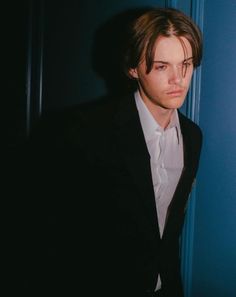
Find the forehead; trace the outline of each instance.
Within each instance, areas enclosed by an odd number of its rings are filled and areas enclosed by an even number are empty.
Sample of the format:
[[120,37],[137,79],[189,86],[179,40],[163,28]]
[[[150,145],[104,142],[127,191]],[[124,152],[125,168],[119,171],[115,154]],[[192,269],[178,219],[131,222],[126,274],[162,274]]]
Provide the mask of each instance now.
[[184,60],[185,59],[192,57],[192,50],[191,46],[189,42],[185,37],[181,37],[171,36],[169,37],[162,36],[158,37],[155,43],[154,50],[154,61],[158,61],[175,62],[180,62]]

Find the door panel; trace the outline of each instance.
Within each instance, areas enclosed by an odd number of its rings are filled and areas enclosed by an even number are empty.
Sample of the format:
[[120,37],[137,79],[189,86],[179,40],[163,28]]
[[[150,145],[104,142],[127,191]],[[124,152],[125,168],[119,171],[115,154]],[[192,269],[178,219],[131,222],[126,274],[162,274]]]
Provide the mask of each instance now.
[[202,72],[200,108],[200,123],[204,136],[204,142],[196,193],[195,230],[193,256],[193,280],[191,297],[236,297],[236,230],[235,225],[236,219],[236,159],[235,155],[236,147],[236,127],[235,122],[236,102],[235,98],[236,90],[236,60],[235,56],[236,40],[236,4],[234,0],[225,1],[205,1],[204,20],[204,57],[202,67]]

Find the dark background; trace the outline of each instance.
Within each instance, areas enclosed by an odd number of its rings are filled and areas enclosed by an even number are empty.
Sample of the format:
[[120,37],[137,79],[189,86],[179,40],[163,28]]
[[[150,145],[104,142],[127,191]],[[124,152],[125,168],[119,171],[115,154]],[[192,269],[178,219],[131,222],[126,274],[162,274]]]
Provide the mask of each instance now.
[[[235,277],[236,273],[236,235],[235,228],[236,206],[236,160],[235,156],[236,144],[235,116],[236,104],[235,64],[236,4],[234,0],[201,1],[195,0],[151,1],[135,0],[111,0],[65,1],[22,0],[20,1],[5,1],[1,5],[3,35],[1,45],[2,53],[2,104],[1,115],[3,131],[1,145],[8,150],[21,147],[35,122],[44,112],[76,105],[85,101],[96,100],[114,89],[121,92],[120,83],[123,87],[123,80],[104,80],[104,76],[111,72],[111,77],[117,76],[117,48],[113,47],[115,54],[101,50],[94,53],[94,44],[98,38],[109,44],[109,40],[99,37],[104,25],[116,20],[118,16],[131,9],[142,8],[148,5],[173,6],[181,9],[193,17],[202,27],[204,39],[204,56],[201,71],[196,78],[197,89],[192,89],[193,99],[189,101],[192,109],[187,112],[198,122],[203,131],[204,139],[200,168],[188,211],[189,217],[185,237],[187,243],[182,252],[186,258],[184,264],[184,283],[187,297],[236,297]],[[19,290],[27,287],[27,276],[31,272],[23,273],[25,265],[24,258],[31,252],[30,247],[24,248],[25,233],[21,230],[32,223],[25,220],[20,210],[24,208],[21,187],[35,200],[37,191],[41,188],[40,180],[36,181],[36,186],[32,189],[28,180],[12,184],[12,176],[20,176],[25,169],[24,165],[16,169],[10,166],[15,161],[10,157],[3,168],[3,176],[11,177],[1,200],[8,203],[9,209],[4,208],[3,232],[7,232],[9,240],[3,242],[7,244],[14,238],[14,244],[10,244],[10,257],[4,256],[8,263],[5,275],[10,281],[8,289],[14,287]],[[13,272],[20,281],[16,284],[9,279],[7,271]],[[108,63],[103,64],[103,60],[96,58],[97,54],[109,54]],[[116,44],[116,36],[113,36],[111,45]],[[6,160],[5,151],[1,158]],[[14,190],[14,195],[8,193]]]
[[5,60],[7,64],[6,68],[8,72],[6,90],[8,107],[5,112],[7,132],[5,143],[7,147],[14,147],[22,144],[29,134],[36,119],[42,115],[45,111],[59,109],[97,99],[110,93],[121,94],[127,91],[126,79],[121,70],[121,56],[126,37],[125,32],[127,23],[147,6],[155,5],[166,6],[165,1],[150,1],[146,2],[140,1],[80,1],[74,0],[64,1],[25,0],[7,3],[5,10],[7,17],[6,30],[6,53]]

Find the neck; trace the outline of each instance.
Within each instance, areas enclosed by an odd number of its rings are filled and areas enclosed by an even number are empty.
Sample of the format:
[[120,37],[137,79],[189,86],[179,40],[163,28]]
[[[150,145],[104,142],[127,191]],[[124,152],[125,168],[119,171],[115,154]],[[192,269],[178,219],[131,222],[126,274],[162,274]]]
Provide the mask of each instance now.
[[171,118],[172,115],[174,110],[172,109],[166,109],[159,107],[161,108],[156,108],[156,110],[150,110],[154,118],[160,126],[164,129],[166,129],[170,122]]
[[174,109],[170,109],[164,108],[155,104],[150,101],[144,101],[144,102],[154,118],[159,125],[164,129],[166,129],[169,123],[170,123],[171,117],[174,111]]

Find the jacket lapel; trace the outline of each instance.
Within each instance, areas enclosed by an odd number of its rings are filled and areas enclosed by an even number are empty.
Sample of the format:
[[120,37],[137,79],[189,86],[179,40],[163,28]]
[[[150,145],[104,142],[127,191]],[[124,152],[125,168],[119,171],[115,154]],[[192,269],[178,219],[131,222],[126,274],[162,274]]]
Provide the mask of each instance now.
[[171,229],[173,232],[173,228],[177,228],[175,229],[179,231],[182,224],[182,220],[184,217],[184,212],[185,212],[188,199],[191,189],[193,179],[192,168],[192,163],[191,144],[190,140],[192,135],[189,135],[188,127],[186,121],[183,116],[179,112],[180,127],[181,125],[181,132],[183,137],[184,159],[184,167],[179,181],[175,192],[172,200],[168,208],[165,225],[163,236],[164,239]]
[[156,233],[158,229],[158,225],[156,209],[154,192],[152,182],[151,170],[150,165],[150,157],[148,152],[139,117],[134,98],[129,96],[125,101],[124,105],[121,106],[116,118],[115,117],[115,122],[117,125],[117,143],[122,154],[124,158],[127,168],[131,175],[135,184],[141,193],[143,209],[146,210],[147,215],[151,224],[153,231]]
[[[142,204],[150,220],[153,232],[157,232],[160,238],[160,234],[158,226],[158,220],[156,211],[155,198],[152,181],[150,162],[150,157],[147,148],[134,98],[132,97],[127,97],[121,105],[117,114],[114,120],[116,127],[116,135],[117,143],[125,161],[127,168],[140,192],[142,197]],[[171,203],[168,209],[163,238],[168,234],[168,230],[179,227],[175,220],[183,216],[182,215],[186,206],[193,179],[191,167],[191,137],[188,131],[188,126],[183,116],[179,114],[181,130],[183,136],[184,156],[184,166],[182,174]]]

